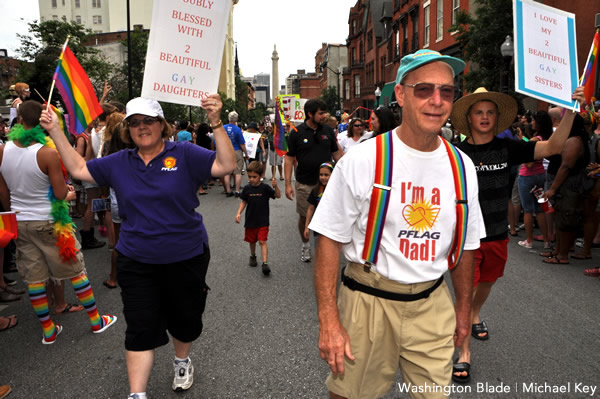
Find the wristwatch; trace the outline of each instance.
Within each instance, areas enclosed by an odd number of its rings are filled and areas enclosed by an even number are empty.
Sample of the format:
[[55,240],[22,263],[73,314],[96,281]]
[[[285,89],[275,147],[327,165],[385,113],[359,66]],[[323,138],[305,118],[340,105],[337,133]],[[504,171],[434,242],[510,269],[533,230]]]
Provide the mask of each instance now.
[[219,128],[223,126],[223,124],[221,120],[219,120],[219,122],[215,125],[214,126],[211,122],[210,125],[210,126],[213,130]]

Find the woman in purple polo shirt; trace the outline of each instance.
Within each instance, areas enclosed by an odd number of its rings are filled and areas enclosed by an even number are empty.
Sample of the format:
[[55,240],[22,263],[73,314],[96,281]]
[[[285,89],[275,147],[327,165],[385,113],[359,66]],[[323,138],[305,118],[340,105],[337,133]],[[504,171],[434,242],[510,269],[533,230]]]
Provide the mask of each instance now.
[[201,101],[213,129],[217,152],[184,142],[176,143],[167,140],[172,132],[157,101],[137,97],[127,104],[126,126],[123,139],[136,145],[134,149],[125,150],[87,162],[71,147],[59,128],[56,115],[50,110],[44,111],[40,120],[42,127],[50,133],[68,170],[74,178],[112,187],[119,199],[119,215],[122,220],[120,237],[117,246],[118,283],[121,288],[127,326],[125,343],[131,398],[145,398],[146,387],[152,368],[155,348],[168,343],[167,330],[173,339],[175,351],[173,391],[189,390],[193,382],[193,367],[188,356],[193,342],[201,334],[203,313],[208,289],[205,278],[210,257],[207,234],[200,214],[194,211],[200,203],[196,194],[201,183],[211,176],[221,177],[235,170],[235,152],[220,119],[222,104],[220,97],[216,93]]

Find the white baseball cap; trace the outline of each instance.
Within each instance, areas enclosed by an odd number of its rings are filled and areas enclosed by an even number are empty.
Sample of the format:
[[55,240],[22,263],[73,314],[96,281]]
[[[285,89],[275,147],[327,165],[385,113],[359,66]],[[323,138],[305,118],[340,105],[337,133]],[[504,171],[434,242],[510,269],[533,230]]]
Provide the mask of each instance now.
[[126,108],[126,119],[133,115],[138,114],[153,117],[159,116],[164,120],[164,114],[162,109],[159,103],[155,100],[139,97],[131,100],[127,103]]

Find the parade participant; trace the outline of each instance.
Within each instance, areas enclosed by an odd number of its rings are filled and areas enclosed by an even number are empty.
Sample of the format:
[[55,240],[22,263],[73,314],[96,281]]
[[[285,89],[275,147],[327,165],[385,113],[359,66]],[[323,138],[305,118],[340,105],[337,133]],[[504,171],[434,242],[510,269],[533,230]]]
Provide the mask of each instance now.
[[[291,201],[296,195],[296,210],[299,216],[298,221],[298,230],[303,243],[301,253],[301,261],[308,262],[312,259],[309,240],[305,238],[304,233],[306,222],[306,214],[308,207],[307,197],[319,181],[319,170],[321,163],[333,160],[337,161],[343,156],[343,151],[339,148],[334,134],[330,127],[324,124],[327,106],[323,101],[318,99],[310,99],[305,104],[305,121],[290,132],[287,139],[288,149],[284,164],[285,176],[285,189],[286,197]],[[295,173],[296,178],[295,187],[292,187],[292,171],[297,160],[297,167]]]
[[[309,228],[320,234],[315,269],[315,282],[320,330],[318,350],[331,369],[327,382],[331,398],[373,398],[382,396],[392,385],[399,367],[405,383],[418,387],[431,386],[434,391],[420,394],[410,391],[412,398],[445,398],[444,389],[450,382],[454,346],[461,344],[469,330],[473,263],[473,250],[479,246],[481,224],[475,170],[470,160],[437,135],[449,116],[455,91],[454,76],[465,68],[464,61],[429,50],[420,50],[402,58],[396,79],[395,94],[404,116],[401,125],[391,132],[361,144],[361,151],[351,151],[337,164]],[[340,250],[349,262],[345,269],[337,305],[336,298]],[[455,307],[443,277],[449,266],[456,296]],[[388,215],[376,222],[369,214],[386,214]],[[456,190],[455,179],[466,182]],[[384,168],[386,173],[376,174],[376,169]],[[388,177],[384,180],[376,179],[377,174]],[[370,201],[372,195],[382,200]]]
[[249,158],[242,131],[237,125],[238,120],[238,116],[237,112],[233,111],[228,114],[229,123],[224,127],[231,142],[236,156],[236,167],[233,173],[235,181],[235,193],[231,192],[230,180],[232,176],[229,174],[223,177],[223,181],[226,194],[227,197],[233,197],[234,193],[236,198],[240,196],[241,179],[242,173],[245,167],[245,159]]
[[41,121],[53,138],[67,169],[75,178],[112,187],[117,195],[122,219],[120,236],[117,245],[117,279],[122,291],[123,310],[127,323],[125,345],[131,397],[145,397],[146,386],[152,369],[155,349],[169,342],[168,332],[173,339],[175,350],[173,391],[187,390],[192,386],[194,369],[188,356],[193,342],[202,332],[202,317],[209,288],[205,281],[210,255],[207,235],[202,216],[194,210],[200,205],[196,194],[200,183],[210,176],[222,176],[231,172],[235,166],[235,155],[219,117],[222,103],[218,95],[214,93],[201,101],[215,134],[216,153],[197,146],[167,141],[171,133],[170,127],[165,121],[162,109],[157,101],[143,98],[135,98],[127,103],[126,128],[123,133],[124,141],[133,143],[137,147],[86,162],[73,150],[59,128],[56,115],[50,110],[44,111]]
[[[510,168],[514,165],[531,162],[560,152],[568,137],[575,114],[569,111],[554,134],[547,141],[527,142],[509,139],[500,139],[495,136],[511,126],[517,114],[517,103],[511,96],[496,92],[489,92],[484,88],[479,88],[475,92],[457,100],[452,111],[451,120],[456,129],[468,138],[457,146],[472,159],[476,169],[480,189],[479,201],[485,223],[486,237],[482,239],[481,246],[475,253],[475,270],[473,284],[475,288],[472,307],[472,337],[479,340],[489,340],[488,326],[480,317],[480,312],[491,291],[493,284],[503,275],[507,257],[508,235],[508,205]],[[460,349],[460,355],[454,367],[453,380],[458,383],[467,383],[471,377],[471,363],[470,340],[468,336]],[[581,101],[583,97],[583,87],[575,89],[572,97]]]
[[253,161],[249,165],[247,170],[249,183],[244,188],[240,196],[242,200],[235,219],[239,225],[241,218],[241,214],[246,208],[244,228],[245,227],[244,241],[249,242],[250,254],[249,266],[254,267],[258,266],[256,254],[256,242],[259,242],[263,262],[261,267],[263,275],[269,275],[271,270],[268,264],[268,250],[267,241],[269,229],[269,199],[281,198],[281,194],[278,186],[276,178],[272,178],[272,188],[262,182],[260,177],[264,175],[265,168],[263,164],[257,161]]
[[372,136],[372,133],[365,133],[365,123],[362,119],[358,118],[353,118],[350,123],[348,129],[347,134],[337,140],[342,151],[347,152],[351,148]]
[[[59,156],[39,124],[42,108],[41,104],[30,100],[21,104],[19,108],[19,117],[22,123],[13,128],[9,136],[11,141],[0,148],[0,197],[3,207],[17,213],[19,235],[16,241],[18,270],[23,280],[28,286],[31,303],[40,321],[43,331],[42,344],[53,344],[62,330],[62,326],[54,323],[50,317],[45,283],[51,278],[57,281],[70,280],[77,296],[86,309],[94,333],[102,333],[117,321],[117,316],[99,314],[90,283],[86,274],[84,260],[68,216],[68,206],[66,202],[75,198],[75,193],[66,185]],[[57,130],[66,144],[74,152],[61,130]]]
[[[284,157],[277,154],[274,142],[274,134],[273,130],[271,126],[269,126],[266,131],[267,133],[268,152],[269,154],[268,159],[271,166],[272,177],[276,177],[276,169],[278,169],[279,173],[280,180],[284,180],[283,173],[283,165]],[[264,128],[264,122],[261,121],[259,124],[259,131],[262,122]]]
[[[304,233],[304,237],[308,240],[310,235],[309,226],[315,211],[321,199],[332,173],[334,166],[333,162],[326,162],[321,165],[319,172],[319,183],[311,192],[307,200],[309,204],[307,211],[306,222]],[[313,232],[315,244],[315,249],[317,245],[318,233]]]
[[21,82],[17,83],[16,82],[14,89],[17,96],[13,101],[10,108],[14,108],[18,109],[20,105],[30,97],[30,89],[28,84]]
[[384,106],[380,106],[372,112],[371,117],[371,123],[373,130],[373,137],[391,130],[395,128],[396,126],[393,112],[388,108]]

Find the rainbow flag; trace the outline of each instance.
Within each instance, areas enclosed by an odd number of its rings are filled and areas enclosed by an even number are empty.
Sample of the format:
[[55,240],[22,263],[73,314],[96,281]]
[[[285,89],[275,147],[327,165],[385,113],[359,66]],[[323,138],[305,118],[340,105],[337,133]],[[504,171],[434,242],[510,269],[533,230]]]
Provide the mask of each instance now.
[[5,248],[11,240],[16,239],[18,235],[18,230],[17,226],[16,213],[12,212],[2,212],[0,215],[0,248]]
[[288,149],[287,142],[285,136],[285,129],[283,123],[285,119],[282,110],[281,101],[278,96],[276,100],[276,105],[274,125],[274,140],[275,150],[279,156],[283,156],[287,154]]
[[58,118],[58,122],[60,127],[68,141],[72,144],[73,144],[68,128],[66,120],[64,114],[58,108],[51,104],[50,105],[52,109],[56,114]]
[[61,56],[53,78],[65,104],[69,118],[69,131],[75,134],[82,133],[90,123],[102,113],[102,109],[97,99],[96,94],[87,75],[67,45]]
[[584,85],[584,91],[586,103],[591,103],[592,96],[593,98],[596,81],[596,70],[598,54],[598,49],[600,45],[600,34],[596,31],[590,51],[586,65],[581,81],[580,85]]

